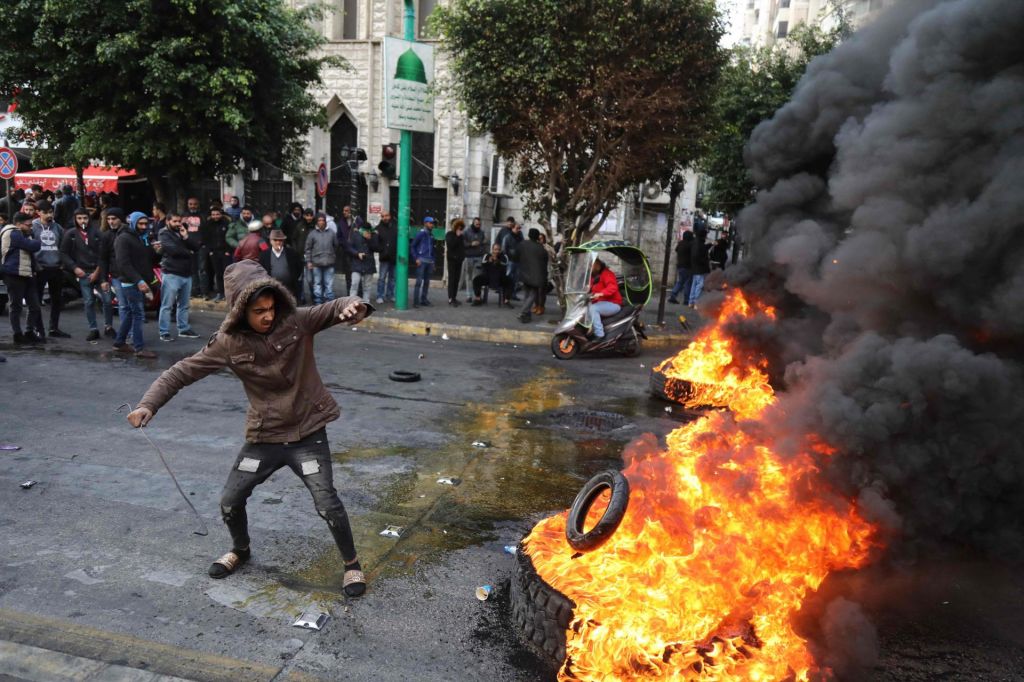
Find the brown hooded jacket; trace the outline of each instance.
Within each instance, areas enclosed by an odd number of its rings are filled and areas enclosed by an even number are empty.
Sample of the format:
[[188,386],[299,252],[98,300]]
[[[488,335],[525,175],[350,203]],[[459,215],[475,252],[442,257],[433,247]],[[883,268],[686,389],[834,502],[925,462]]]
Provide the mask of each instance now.
[[[244,260],[229,266],[224,278],[229,310],[220,328],[203,349],[169,368],[154,382],[138,404],[154,414],[182,388],[226,367],[240,378],[250,403],[246,419],[246,440],[250,442],[280,443],[297,441],[319,429],[340,416],[340,409],[324,385],[314,362],[313,335],[339,323],[342,311],[349,303],[360,303],[359,297],[346,297],[309,308],[297,309],[295,300],[286,287],[272,277],[255,261]],[[254,294],[266,288],[272,289],[276,299],[276,317],[270,333],[260,334],[250,329],[246,320],[246,305]],[[373,308],[366,306],[366,316]]]

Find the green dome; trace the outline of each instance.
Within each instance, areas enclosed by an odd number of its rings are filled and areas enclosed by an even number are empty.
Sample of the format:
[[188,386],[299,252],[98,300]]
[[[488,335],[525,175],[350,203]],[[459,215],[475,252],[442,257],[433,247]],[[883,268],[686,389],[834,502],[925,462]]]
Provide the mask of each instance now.
[[395,78],[424,84],[428,84],[425,68],[423,62],[414,51],[410,48],[399,57],[395,74]]

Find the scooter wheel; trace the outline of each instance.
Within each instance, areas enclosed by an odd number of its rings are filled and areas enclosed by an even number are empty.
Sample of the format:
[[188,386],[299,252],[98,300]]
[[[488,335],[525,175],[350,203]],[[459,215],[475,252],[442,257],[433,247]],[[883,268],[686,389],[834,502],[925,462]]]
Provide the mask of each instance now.
[[553,337],[551,344],[552,353],[560,360],[567,360],[572,358],[579,352],[579,343],[577,339],[570,335],[566,334],[560,334]]

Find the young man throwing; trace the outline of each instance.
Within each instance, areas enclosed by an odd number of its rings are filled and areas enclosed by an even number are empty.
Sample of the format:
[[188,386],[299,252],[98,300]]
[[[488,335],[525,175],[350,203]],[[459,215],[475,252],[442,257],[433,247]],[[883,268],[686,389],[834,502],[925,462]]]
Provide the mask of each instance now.
[[230,266],[224,274],[229,310],[219,330],[202,350],[170,367],[152,385],[128,419],[135,428],[143,427],[179,390],[225,367],[240,377],[250,402],[246,420],[246,441],[236,459],[221,498],[222,517],[233,539],[233,549],[211,564],[209,574],[216,579],[226,577],[251,556],[245,504],[255,487],[285,465],[290,468],[311,491],[316,509],[327,522],[345,564],[343,588],[348,596],[357,596],[365,592],[365,579],[358,560],[347,515],[333,485],[330,452],[325,427],[340,416],[339,408],[323,384],[314,361],[313,335],[340,322],[357,324],[374,310],[351,296],[309,308],[297,309],[294,296],[255,261],[245,260]]

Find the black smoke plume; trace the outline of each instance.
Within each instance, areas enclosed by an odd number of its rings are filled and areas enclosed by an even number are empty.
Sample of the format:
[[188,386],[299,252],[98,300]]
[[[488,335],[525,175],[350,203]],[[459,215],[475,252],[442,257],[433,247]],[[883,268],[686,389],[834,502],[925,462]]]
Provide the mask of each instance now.
[[826,463],[826,473],[840,490],[858,499],[863,513],[885,529],[890,552],[905,559],[936,550],[964,549],[1017,560],[1024,558],[1024,69],[1024,3],[1020,0],[905,0],[829,54],[813,61],[790,102],[753,132],[746,156],[761,192],[737,220],[752,255],[731,273],[731,281],[777,305],[782,315],[775,344],[785,388],[767,420],[821,436],[839,451]]

